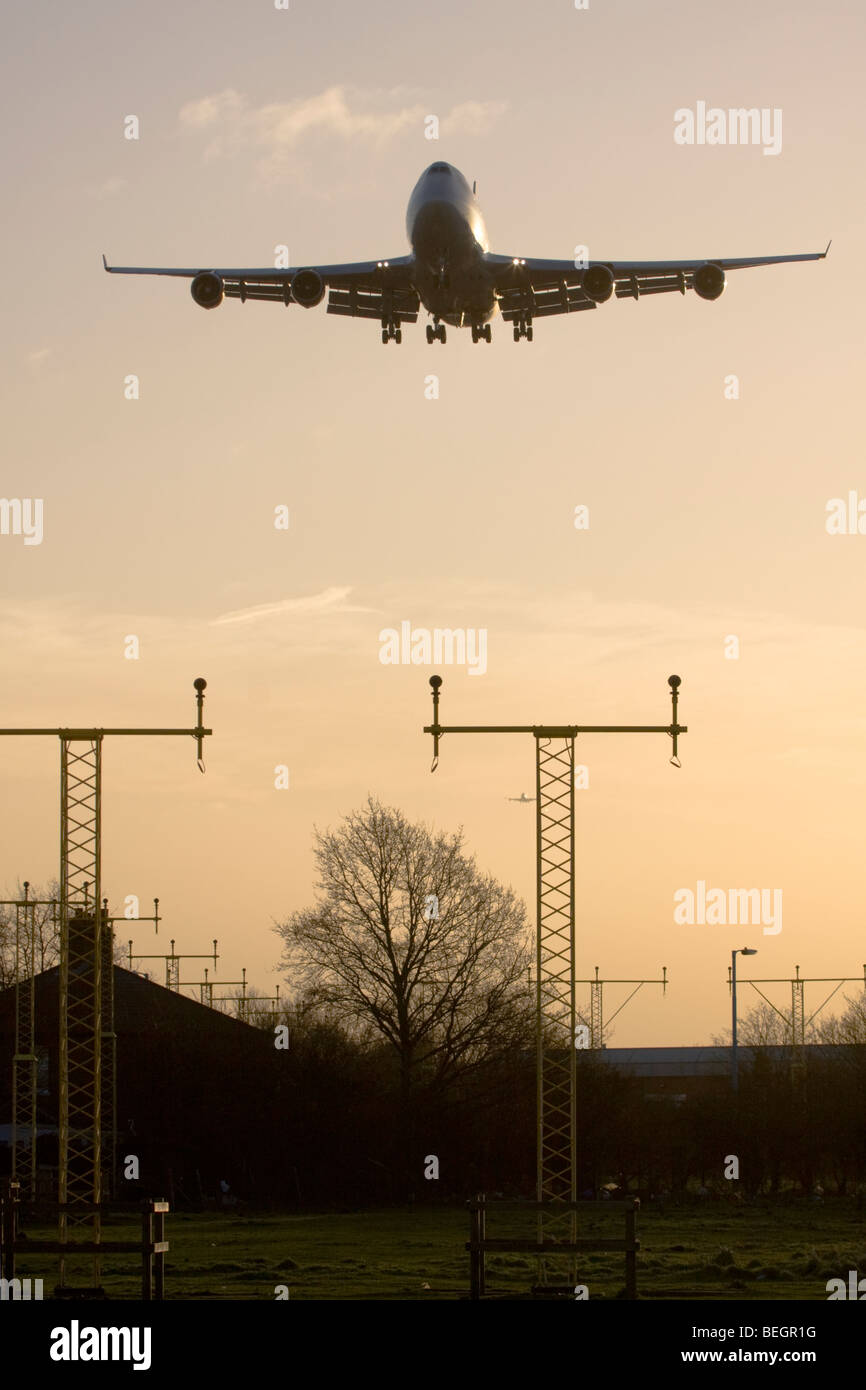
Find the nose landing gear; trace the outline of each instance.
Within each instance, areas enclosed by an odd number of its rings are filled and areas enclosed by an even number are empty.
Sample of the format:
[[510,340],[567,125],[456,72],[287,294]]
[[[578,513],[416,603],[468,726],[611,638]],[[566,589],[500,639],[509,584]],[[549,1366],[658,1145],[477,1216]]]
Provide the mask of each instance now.
[[445,325],[437,322],[435,326],[428,324],[426,327],[426,336],[428,344],[432,344],[435,340],[444,344],[446,341],[446,330]]
[[533,341],[533,330],[531,317],[522,316],[519,320],[513,324],[513,338],[514,342],[519,342],[521,338],[525,338],[529,342]]
[[382,319],[382,342],[385,346],[392,338],[398,345],[402,343],[402,333],[398,321]]
[[472,342],[476,343],[482,340],[488,343],[492,342],[492,334],[490,322],[485,325],[472,324]]

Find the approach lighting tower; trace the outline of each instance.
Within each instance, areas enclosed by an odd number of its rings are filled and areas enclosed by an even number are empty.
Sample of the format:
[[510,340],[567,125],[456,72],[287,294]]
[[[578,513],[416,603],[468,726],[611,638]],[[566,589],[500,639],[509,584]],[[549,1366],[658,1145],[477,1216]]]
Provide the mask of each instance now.
[[603,980],[599,978],[599,967],[595,965],[595,979],[577,980],[575,984],[589,984],[591,992],[590,999],[590,1049],[597,1050],[604,1047],[603,988],[605,984],[623,984],[636,986],[614,1012],[609,1021],[609,1025],[627,1005],[643,985],[661,985],[665,995],[667,983],[667,967],[663,967],[662,978],[657,980],[645,979],[615,979]]
[[577,1202],[576,1028],[575,911],[575,740],[584,734],[665,734],[672,739],[672,763],[679,768],[678,738],[688,730],[678,722],[679,675],[670,676],[671,723],[656,726],[604,725],[442,726],[439,714],[441,676],[430,676],[433,704],[433,723],[422,730],[433,737],[433,772],[438,765],[440,740],[450,734],[532,735],[535,745],[536,778],[537,904],[536,971],[537,1148],[538,1245],[576,1239],[576,1212],[556,1213],[556,1204]]
[[[797,1082],[805,1078],[805,1042],[807,1029],[845,983],[859,982],[866,989],[866,964],[863,964],[863,977],[799,977],[799,965],[795,965],[795,978],[786,978],[738,979],[738,984],[750,984],[784,1023],[789,1035],[792,1049],[791,1071]],[[778,983],[791,985],[791,1011],[789,1016],[782,1012],[758,986]],[[808,1018],[805,1014],[805,995],[804,988],[807,983],[827,983],[835,986]],[[727,967],[729,991],[732,985],[731,968]]]
[[58,1294],[91,1293],[99,1282],[100,1206],[103,1200],[102,1132],[103,1077],[102,1056],[103,1039],[104,913],[101,904],[102,747],[106,737],[171,736],[191,737],[196,741],[198,766],[203,772],[203,740],[213,732],[202,725],[205,679],[195,679],[197,724],[191,728],[0,728],[0,736],[46,736],[59,738],[61,759],[60,882],[58,1195],[59,1239],[74,1255],[75,1243],[68,1240],[69,1226],[90,1226],[91,1238],[80,1247],[93,1257],[93,1283],[78,1291],[65,1285],[65,1255],[61,1255]]

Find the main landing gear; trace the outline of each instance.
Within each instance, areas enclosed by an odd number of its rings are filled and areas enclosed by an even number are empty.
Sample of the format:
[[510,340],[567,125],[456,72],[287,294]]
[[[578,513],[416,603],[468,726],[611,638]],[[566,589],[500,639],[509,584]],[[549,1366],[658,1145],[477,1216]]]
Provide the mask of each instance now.
[[484,325],[472,325],[472,342],[477,343],[482,340],[490,343],[492,340],[491,323]]
[[428,344],[438,341],[444,344],[446,341],[446,329],[444,324],[438,323],[434,326],[429,324],[426,327],[426,336]]
[[514,342],[519,342],[521,338],[525,338],[529,342],[533,341],[533,330],[531,318],[522,317],[513,324],[513,338]]
[[386,345],[392,338],[398,345],[402,343],[402,332],[397,321],[389,321],[382,320],[382,343]]

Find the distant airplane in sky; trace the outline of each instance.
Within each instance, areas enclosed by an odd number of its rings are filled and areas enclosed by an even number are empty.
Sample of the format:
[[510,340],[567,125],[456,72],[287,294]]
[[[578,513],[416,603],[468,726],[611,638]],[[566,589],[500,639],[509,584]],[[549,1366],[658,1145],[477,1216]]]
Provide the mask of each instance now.
[[518,803],[529,803],[533,802],[537,799],[528,797],[523,793],[518,797],[507,797],[506,800]]
[[115,267],[102,260],[106,271],[119,274],[164,275],[191,279],[191,295],[200,308],[213,309],[225,298],[265,300],[311,308],[319,304],[328,290],[327,313],[378,320],[383,343],[402,341],[402,324],[416,322],[421,305],[434,321],[426,326],[427,343],[446,341],[446,325],[471,328],[473,342],[491,341],[491,320],[497,310],[512,327],[514,341],[532,340],[535,318],[596,308],[612,297],[630,298],[691,289],[704,300],[715,300],[724,292],[727,270],[825,258],[830,246],[822,253],[731,259],[725,258],[673,261],[547,260],[492,254],[474,190],[456,167],[438,160],[421,175],[410,197],[405,224],[412,254],[387,260],[279,269]]

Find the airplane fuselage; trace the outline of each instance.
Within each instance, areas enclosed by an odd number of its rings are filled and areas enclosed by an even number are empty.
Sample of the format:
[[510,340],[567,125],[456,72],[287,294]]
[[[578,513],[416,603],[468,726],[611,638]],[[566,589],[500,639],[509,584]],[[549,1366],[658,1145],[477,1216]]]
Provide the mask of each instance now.
[[484,324],[493,316],[497,305],[494,290],[482,256],[489,248],[483,220],[472,187],[455,167],[438,161],[424,172],[413,190],[407,209],[406,231],[415,259],[414,283],[423,305],[434,318],[450,325]]

